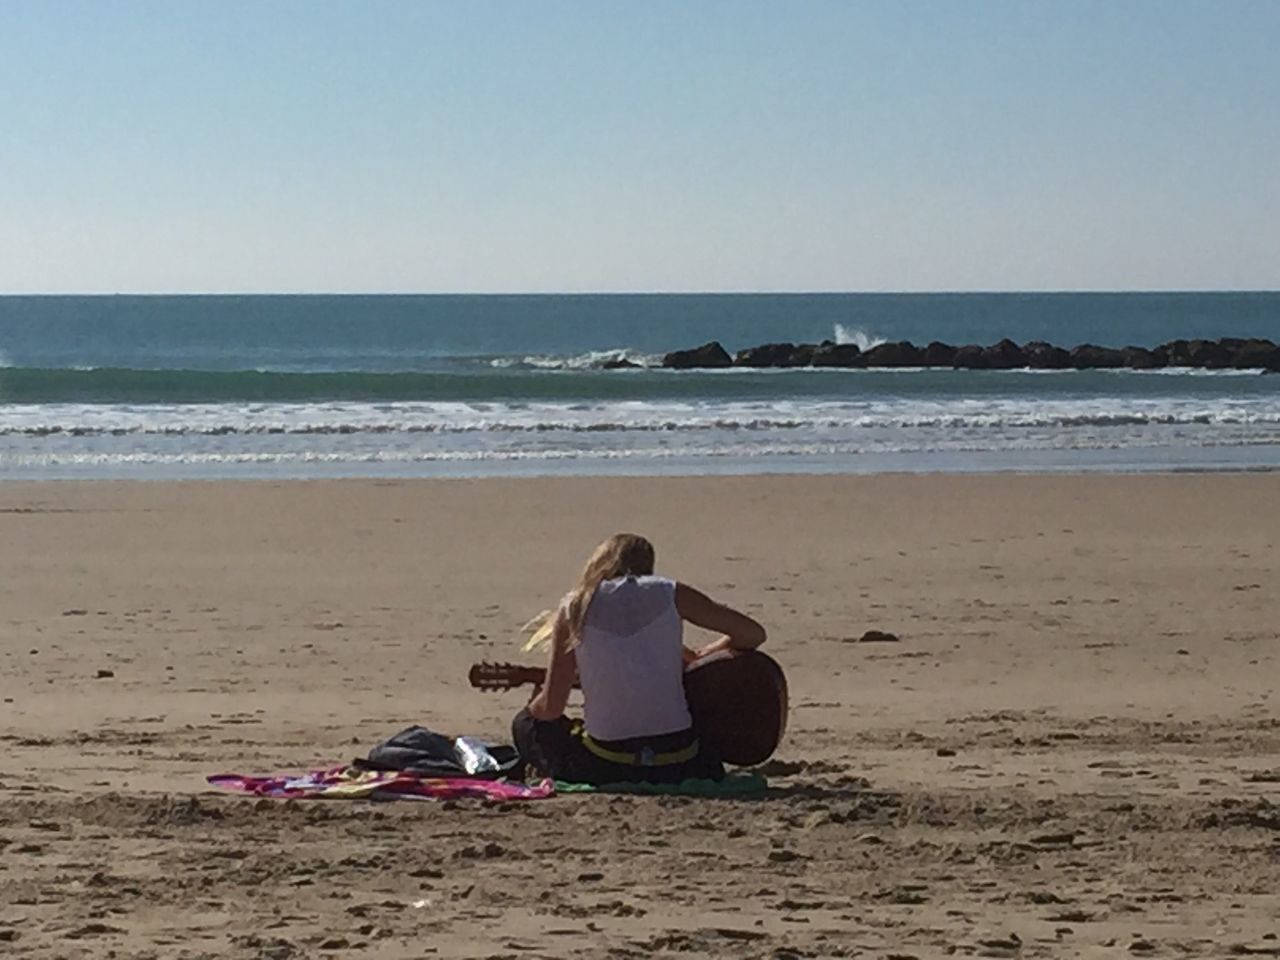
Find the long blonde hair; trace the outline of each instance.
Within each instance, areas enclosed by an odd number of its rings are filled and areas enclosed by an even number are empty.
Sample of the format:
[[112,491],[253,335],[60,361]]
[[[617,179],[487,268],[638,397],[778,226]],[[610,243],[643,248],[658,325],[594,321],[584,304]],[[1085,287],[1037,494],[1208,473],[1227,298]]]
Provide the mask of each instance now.
[[611,536],[595,549],[585,566],[577,585],[569,595],[565,609],[569,626],[568,648],[573,649],[580,642],[584,623],[590,603],[601,582],[628,575],[643,576],[652,575],[654,570],[655,552],[651,543],[640,535],[622,533]]

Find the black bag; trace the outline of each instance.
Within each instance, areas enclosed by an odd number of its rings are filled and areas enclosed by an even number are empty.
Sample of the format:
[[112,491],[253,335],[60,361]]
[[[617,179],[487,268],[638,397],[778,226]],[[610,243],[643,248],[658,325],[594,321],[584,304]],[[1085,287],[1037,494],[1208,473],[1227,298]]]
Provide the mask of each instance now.
[[370,750],[367,759],[354,761],[353,765],[365,769],[402,771],[428,777],[467,777],[477,779],[495,779],[516,776],[520,773],[520,759],[515,747],[499,744],[484,744],[498,765],[498,769],[469,774],[462,764],[453,738],[416,725],[405,729]]

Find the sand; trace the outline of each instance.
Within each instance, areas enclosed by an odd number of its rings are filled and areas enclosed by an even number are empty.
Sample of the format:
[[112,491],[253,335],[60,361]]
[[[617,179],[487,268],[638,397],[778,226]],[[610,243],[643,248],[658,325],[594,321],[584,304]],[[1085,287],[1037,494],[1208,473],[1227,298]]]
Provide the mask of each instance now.
[[[0,484],[0,954],[28,957],[819,957],[1280,955],[1280,727],[1274,690],[1280,677],[1280,475],[1213,476],[897,476],[264,483]],[[210,791],[207,773],[292,771],[349,759],[408,723],[501,738],[522,697],[471,692],[464,671],[475,658],[517,658],[516,627],[561,595],[598,539],[621,528],[648,534],[658,545],[660,568],[758,616],[772,632],[767,648],[789,671],[793,709],[786,743],[768,766],[772,796],[758,803],[580,795],[518,805],[253,801]],[[872,627],[898,634],[899,643],[856,643]]]

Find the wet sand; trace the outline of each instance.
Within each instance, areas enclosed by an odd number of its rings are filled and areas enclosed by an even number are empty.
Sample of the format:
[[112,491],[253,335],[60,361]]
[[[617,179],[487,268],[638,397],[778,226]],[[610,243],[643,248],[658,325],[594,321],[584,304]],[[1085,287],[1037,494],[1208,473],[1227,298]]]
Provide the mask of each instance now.
[[[1143,956],[1280,954],[1280,718],[1280,476],[890,476],[262,483],[0,484],[0,953],[26,957],[540,957]],[[349,759],[409,723],[503,739],[520,694],[478,695],[465,685],[472,660],[519,658],[516,628],[567,590],[592,545],[624,528],[654,539],[660,568],[760,617],[790,678],[793,712],[786,742],[767,768],[772,796],[756,803],[588,795],[517,805],[251,801],[208,790],[207,773],[299,770]],[[896,633],[899,643],[857,643],[872,628]]]

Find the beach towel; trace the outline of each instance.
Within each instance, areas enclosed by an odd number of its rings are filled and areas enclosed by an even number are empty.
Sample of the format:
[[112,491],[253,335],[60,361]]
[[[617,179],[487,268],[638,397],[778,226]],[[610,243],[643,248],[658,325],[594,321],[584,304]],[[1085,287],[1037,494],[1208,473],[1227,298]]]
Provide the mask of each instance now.
[[367,770],[348,765],[342,765],[297,775],[249,776],[238,774],[218,774],[207,777],[207,782],[223,790],[259,797],[283,799],[400,799],[439,800],[472,797],[501,801],[545,799],[555,794],[553,781],[544,780],[529,784],[499,780],[481,780],[459,777],[428,777],[410,772]]
[[757,799],[766,796],[768,784],[765,777],[757,773],[742,771],[728,774],[722,780],[698,779],[689,779],[676,783],[626,782],[600,785],[555,781],[555,790],[560,793],[600,793],[680,796],[728,799]]

